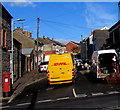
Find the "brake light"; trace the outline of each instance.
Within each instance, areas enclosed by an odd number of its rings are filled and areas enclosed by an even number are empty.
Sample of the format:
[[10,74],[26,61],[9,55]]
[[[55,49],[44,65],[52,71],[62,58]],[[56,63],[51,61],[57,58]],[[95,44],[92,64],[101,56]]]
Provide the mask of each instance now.
[[48,70],[48,72],[47,77],[50,78],[50,74]]
[[76,75],[75,74],[74,69],[72,69],[72,76]]
[[43,68],[41,65],[40,68]]
[[100,73],[100,68],[99,69],[98,67],[97,72]]

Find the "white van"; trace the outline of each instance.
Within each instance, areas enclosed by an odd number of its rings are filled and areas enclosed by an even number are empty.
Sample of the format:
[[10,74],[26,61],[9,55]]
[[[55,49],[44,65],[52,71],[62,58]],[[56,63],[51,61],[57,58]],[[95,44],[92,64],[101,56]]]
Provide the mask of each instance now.
[[104,78],[109,75],[111,74],[109,73],[114,73],[119,71],[119,63],[117,54],[115,50],[113,49],[109,49],[111,50],[104,50],[94,51],[92,55],[91,61],[92,61],[91,69],[90,70],[90,74],[91,72],[94,77],[95,75],[95,78]]

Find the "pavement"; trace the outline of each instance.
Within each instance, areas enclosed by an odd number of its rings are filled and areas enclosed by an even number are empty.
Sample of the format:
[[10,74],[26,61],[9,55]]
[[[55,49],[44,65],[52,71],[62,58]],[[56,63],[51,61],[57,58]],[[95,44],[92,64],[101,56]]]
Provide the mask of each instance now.
[[12,91],[13,91],[10,97],[0,97],[0,106],[5,105],[9,103],[16,97],[21,93],[23,92],[23,91],[26,87],[31,85],[37,82],[46,78],[47,78],[47,74],[45,72],[41,73],[37,72],[39,71],[32,70],[32,71],[27,73],[20,78],[15,82],[13,83],[12,87]]

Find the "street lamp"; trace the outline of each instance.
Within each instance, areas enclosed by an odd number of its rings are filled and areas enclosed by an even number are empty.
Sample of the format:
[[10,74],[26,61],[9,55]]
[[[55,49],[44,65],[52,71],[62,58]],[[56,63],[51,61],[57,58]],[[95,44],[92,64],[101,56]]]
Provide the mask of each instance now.
[[13,61],[14,63],[13,55],[13,50],[14,52],[13,47],[13,41],[14,35],[13,37],[14,26],[14,22],[17,21],[25,21],[25,19],[16,19],[12,21],[12,36],[11,41],[12,39],[11,43],[12,47],[11,45],[11,49],[10,62],[10,70],[12,77],[11,75],[12,83],[13,85]]

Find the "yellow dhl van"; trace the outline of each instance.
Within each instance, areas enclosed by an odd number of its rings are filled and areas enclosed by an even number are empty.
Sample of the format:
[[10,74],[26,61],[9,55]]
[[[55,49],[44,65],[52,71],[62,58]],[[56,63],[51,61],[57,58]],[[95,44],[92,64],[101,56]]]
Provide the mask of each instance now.
[[55,84],[70,83],[74,81],[76,76],[76,71],[74,62],[72,54],[68,53],[63,53],[65,54],[54,54],[50,56],[48,67],[48,75],[47,73],[48,78],[48,82],[50,85]]

